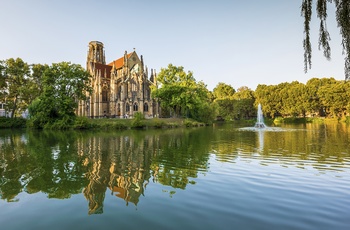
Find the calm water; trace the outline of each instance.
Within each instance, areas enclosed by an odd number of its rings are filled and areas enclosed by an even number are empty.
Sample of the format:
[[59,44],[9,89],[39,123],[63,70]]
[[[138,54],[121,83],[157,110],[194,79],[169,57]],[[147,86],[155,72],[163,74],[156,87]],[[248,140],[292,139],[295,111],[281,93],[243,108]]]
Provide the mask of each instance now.
[[144,229],[350,229],[350,127],[343,124],[309,125],[283,127],[262,131],[243,129],[230,125],[188,129],[153,130],[106,132],[44,132],[0,130],[0,223],[1,229]]

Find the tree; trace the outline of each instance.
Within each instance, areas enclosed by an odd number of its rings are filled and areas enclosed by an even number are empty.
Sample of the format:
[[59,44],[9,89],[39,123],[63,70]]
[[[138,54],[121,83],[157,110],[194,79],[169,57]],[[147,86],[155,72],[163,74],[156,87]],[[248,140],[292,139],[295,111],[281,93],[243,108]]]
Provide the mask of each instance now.
[[5,75],[4,71],[5,71],[4,61],[0,61],[0,94],[3,91],[6,85],[5,82],[5,78],[4,74]]
[[167,68],[162,68],[157,77],[157,80],[160,84],[160,88],[152,88],[152,96],[160,100],[162,111],[169,111],[171,116],[182,116],[206,122],[213,117],[213,109],[210,107],[211,97],[210,93],[203,82],[197,82],[193,76],[192,71],[185,72],[183,66],[176,66],[169,64]]
[[307,105],[308,97],[306,94],[305,85],[296,81],[294,81],[290,83],[284,83],[281,87],[280,96],[282,99],[282,105],[280,113],[284,116],[288,116],[297,117],[300,115],[306,116]]
[[15,117],[18,111],[24,111],[28,105],[26,100],[25,93],[29,79],[30,75],[30,66],[21,59],[19,58],[15,59],[11,58],[5,61],[4,61],[0,68],[1,76],[0,85],[2,89],[0,96],[1,96],[0,101],[5,102],[7,108],[11,113],[11,117]]
[[29,90],[30,89],[34,89],[33,88],[36,90],[30,90],[31,91],[30,100],[31,100],[29,104],[43,92],[43,77],[45,70],[46,70],[50,67],[46,64],[34,64],[32,65],[31,66],[31,74],[30,79],[31,77],[30,85],[28,85]]
[[[327,3],[331,3],[334,2],[336,10],[336,20],[341,33],[342,39],[343,54],[345,54],[345,64],[344,69],[345,75],[345,79],[350,79],[350,21],[349,17],[350,11],[350,4],[349,0],[317,0],[316,5],[317,16],[320,20],[319,37],[319,49],[323,49],[324,56],[329,60],[331,56],[331,49],[329,43],[331,39],[326,25],[327,13]],[[311,68],[311,63],[312,51],[310,39],[310,25],[312,13],[313,4],[313,0],[303,0],[301,7],[301,13],[304,18],[304,30],[305,36],[303,41],[304,53],[304,60],[305,72],[307,72],[307,68]]]
[[213,94],[216,99],[223,99],[232,98],[235,92],[235,90],[232,86],[225,83],[219,82],[215,88],[213,90]]
[[333,80],[335,81],[330,81],[326,84],[320,87],[318,93],[320,97],[320,100],[323,106],[326,117],[340,118],[345,117],[347,114],[347,110],[350,103],[349,96],[348,98],[349,92],[349,82],[343,83],[345,82],[341,82]]
[[75,117],[75,110],[77,107],[78,100],[84,100],[86,97],[86,93],[91,91],[88,82],[90,80],[88,72],[79,65],[68,62],[63,62],[54,64],[43,71],[43,75],[42,82],[43,90],[39,97],[33,101],[29,108],[30,118],[30,124],[35,127],[40,128],[48,127],[59,128],[66,128],[73,124]]
[[322,101],[323,101],[320,89],[323,87],[328,87],[332,84],[336,84],[336,80],[333,78],[321,78],[323,79],[315,78],[311,78],[306,84],[306,94],[308,95],[307,106],[308,111],[313,115],[324,116],[326,115],[325,112],[326,109]]
[[254,116],[256,116],[256,109],[254,106],[255,98],[254,93],[251,89],[246,86],[241,86],[243,87],[238,88],[236,93],[233,95],[234,103],[234,115],[235,119],[240,119],[245,118],[243,119],[248,119]]
[[234,109],[233,97],[235,93],[235,89],[232,86],[225,83],[219,82],[215,88],[213,90],[214,101],[217,106],[218,110],[218,114],[225,119],[230,120],[232,120],[234,117],[233,113]]

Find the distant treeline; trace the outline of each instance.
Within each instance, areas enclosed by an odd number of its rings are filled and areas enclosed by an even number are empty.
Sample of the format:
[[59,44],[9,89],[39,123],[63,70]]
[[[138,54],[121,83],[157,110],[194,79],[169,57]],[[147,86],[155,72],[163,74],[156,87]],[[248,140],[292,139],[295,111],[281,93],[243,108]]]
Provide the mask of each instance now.
[[262,104],[262,109],[265,117],[271,118],[282,117],[319,117],[345,119],[350,115],[350,81],[339,81],[332,78],[312,78],[305,84],[294,81],[290,83],[287,82],[276,85],[266,85],[262,84],[258,85],[255,91],[245,87],[241,87],[236,91],[230,86],[220,82],[217,87],[213,90],[215,101],[218,107],[219,114],[226,119],[248,119],[256,116],[256,108],[258,104]]
[[[276,85],[258,85],[255,91],[245,86],[240,87],[236,91],[231,85],[221,82],[210,92],[204,82],[196,80],[191,71],[186,72],[182,66],[176,66],[169,64],[167,68],[162,68],[157,76],[158,87],[152,87],[152,96],[160,102],[161,112],[160,117],[172,117],[190,119],[208,124],[216,120],[251,120],[256,119],[257,104],[261,104],[264,116],[268,118],[280,117],[284,118],[315,117],[335,118],[339,120],[349,120],[350,108],[350,81],[339,81],[332,78],[312,78],[305,84],[294,81],[290,83],[286,82]],[[64,129],[78,127],[84,124],[90,124],[84,120],[77,120],[75,112],[78,100],[85,100],[86,96],[91,92],[90,81],[93,80],[87,71],[79,65],[67,62],[55,63],[51,65],[28,64],[19,58],[11,59],[0,61],[0,116],[21,117],[24,113],[29,115],[27,125],[34,128]],[[142,115],[138,118],[134,116],[135,122],[132,126],[142,126]],[[15,127],[12,123],[7,120],[2,120],[3,126]],[[20,126],[24,126],[21,119]]]

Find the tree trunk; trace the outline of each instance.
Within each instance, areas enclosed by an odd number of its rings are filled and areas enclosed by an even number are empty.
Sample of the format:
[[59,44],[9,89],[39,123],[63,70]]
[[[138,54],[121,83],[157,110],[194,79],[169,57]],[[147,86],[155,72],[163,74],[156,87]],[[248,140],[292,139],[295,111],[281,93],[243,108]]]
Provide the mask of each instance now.
[[17,95],[14,100],[13,109],[12,108],[11,118],[14,118],[15,117],[15,113],[17,109]]

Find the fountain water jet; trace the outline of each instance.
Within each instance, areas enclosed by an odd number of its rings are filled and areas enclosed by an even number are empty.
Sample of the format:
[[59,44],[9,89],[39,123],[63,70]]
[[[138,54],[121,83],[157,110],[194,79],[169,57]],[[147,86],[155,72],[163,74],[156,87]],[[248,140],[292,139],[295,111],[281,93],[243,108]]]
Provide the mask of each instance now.
[[264,128],[267,126],[264,123],[263,119],[263,115],[261,107],[261,104],[258,105],[257,118],[257,122],[256,122],[254,127],[257,128]]

